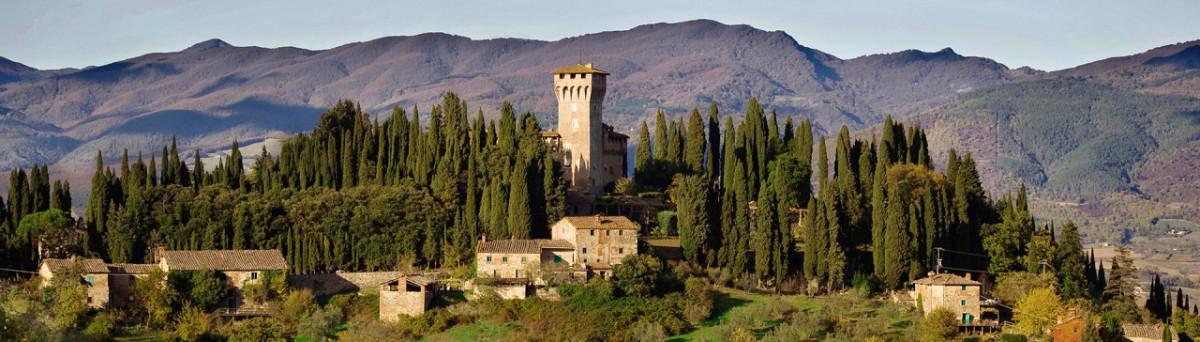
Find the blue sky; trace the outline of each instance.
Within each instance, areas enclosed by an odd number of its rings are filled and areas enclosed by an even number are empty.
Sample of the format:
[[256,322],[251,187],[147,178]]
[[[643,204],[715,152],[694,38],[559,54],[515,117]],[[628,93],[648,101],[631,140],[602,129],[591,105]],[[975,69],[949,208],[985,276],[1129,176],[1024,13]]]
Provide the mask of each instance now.
[[506,37],[553,40],[596,32],[628,29],[641,24],[706,19],[787,32],[801,44],[842,58],[912,49],[935,51],[949,46],[962,55],[990,57],[1010,67],[1030,66],[1042,70],[1058,70],[1108,57],[1138,53],[1158,46],[1200,39],[1200,0],[1116,1],[1000,1],[996,0],[872,1],[577,1],[320,1],[239,1],[217,0],[195,1],[99,0],[80,1],[0,0],[0,56],[41,69],[100,65],[152,52],[178,51],[205,39],[220,38],[236,46],[291,47],[326,49],[353,42],[388,36],[443,32],[479,39]]

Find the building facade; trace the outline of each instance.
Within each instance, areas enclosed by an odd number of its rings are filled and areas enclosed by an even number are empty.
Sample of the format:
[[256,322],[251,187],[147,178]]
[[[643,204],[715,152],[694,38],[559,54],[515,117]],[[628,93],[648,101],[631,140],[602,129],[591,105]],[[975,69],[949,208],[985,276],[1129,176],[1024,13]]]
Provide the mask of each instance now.
[[625,256],[638,254],[637,244],[640,227],[635,223],[623,216],[576,216],[563,218],[551,227],[552,239],[567,241],[575,247],[573,260],[577,260],[581,264],[592,266],[596,268],[615,265],[620,264]]
[[[552,239],[512,239],[492,240],[482,237],[476,248],[476,276],[490,279],[486,282],[508,285],[520,284],[545,285],[547,277],[553,277],[581,279],[593,276],[611,277],[613,266],[621,263],[624,257],[638,253],[637,246],[640,226],[623,216],[597,216],[565,217],[551,227]],[[505,294],[516,290],[507,287],[503,288]]]
[[590,63],[577,65],[553,71],[554,92],[558,105],[558,130],[543,133],[543,137],[550,145],[556,156],[563,163],[564,175],[570,191],[579,197],[588,198],[601,195],[605,186],[627,175],[626,159],[628,136],[615,132],[613,127],[603,123],[603,102],[606,91],[607,72],[594,68]]
[[39,266],[38,273],[44,280],[43,286],[48,286],[51,279],[63,273],[65,269],[75,266],[80,268],[81,283],[87,287],[87,304],[94,308],[126,308],[131,306],[134,301],[134,288],[138,280],[144,277],[154,268],[150,265],[136,264],[106,264],[100,259],[66,258],[45,258]]
[[948,273],[932,274],[928,277],[914,281],[915,289],[914,297],[925,315],[939,308],[946,308],[955,313],[961,325],[968,325],[979,324],[980,312],[980,296],[981,284],[970,279],[969,273],[964,277]]

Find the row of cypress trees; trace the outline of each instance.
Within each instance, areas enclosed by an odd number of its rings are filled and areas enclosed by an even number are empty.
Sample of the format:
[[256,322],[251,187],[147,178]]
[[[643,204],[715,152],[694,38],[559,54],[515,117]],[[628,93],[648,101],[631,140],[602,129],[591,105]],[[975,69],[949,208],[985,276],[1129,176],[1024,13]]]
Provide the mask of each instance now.
[[298,272],[338,269],[385,268],[408,262],[433,266],[468,262],[481,233],[498,238],[549,237],[548,225],[565,215],[565,186],[561,179],[561,168],[542,139],[537,118],[529,112],[518,117],[510,104],[503,104],[499,121],[485,121],[481,110],[471,119],[465,102],[449,91],[427,116],[395,107],[386,121],[370,117],[351,101],[342,101],[321,116],[314,130],[285,140],[277,157],[263,149],[247,172],[236,140],[229,154],[209,171],[196,150],[191,167],[182,162],[174,142],[163,148],[161,168],[152,155],[148,166],[140,154],[132,164],[126,152],[118,170],[105,166],[99,154],[87,211],[88,253],[117,262],[136,262],[148,259],[151,247],[162,246],[180,249],[280,248]]

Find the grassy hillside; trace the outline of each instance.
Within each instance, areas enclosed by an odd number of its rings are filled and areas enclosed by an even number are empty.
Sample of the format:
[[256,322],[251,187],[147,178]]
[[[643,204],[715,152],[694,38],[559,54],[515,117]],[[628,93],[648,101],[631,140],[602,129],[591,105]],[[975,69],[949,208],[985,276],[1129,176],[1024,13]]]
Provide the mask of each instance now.
[[1147,94],[1124,90],[1076,78],[1059,78],[996,86],[971,93],[954,103],[906,119],[927,128],[932,154],[942,153],[956,145],[962,153],[963,146],[977,158],[986,188],[993,190],[1014,190],[1022,183],[1029,185],[1034,196],[1039,199],[1034,205],[1042,218],[1074,220],[1096,228],[1091,231],[1099,240],[1126,239],[1122,234],[1136,234],[1155,218],[1172,217],[1194,220],[1200,217],[1196,194],[1200,186],[1200,175],[1195,166],[1200,148],[1200,99],[1184,96]]

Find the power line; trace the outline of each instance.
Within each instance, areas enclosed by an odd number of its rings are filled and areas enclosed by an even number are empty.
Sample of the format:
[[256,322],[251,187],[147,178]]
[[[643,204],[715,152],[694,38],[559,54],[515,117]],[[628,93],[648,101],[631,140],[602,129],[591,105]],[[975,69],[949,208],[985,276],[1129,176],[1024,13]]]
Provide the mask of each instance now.
[[987,258],[991,258],[990,257],[989,255],[978,254],[974,253],[957,251],[945,249],[940,247],[937,247],[934,249],[957,254],[959,254],[968,255]]
[[0,268],[0,271],[5,271],[21,273],[32,274],[36,274],[39,272],[24,270],[16,269],[4,268]]

